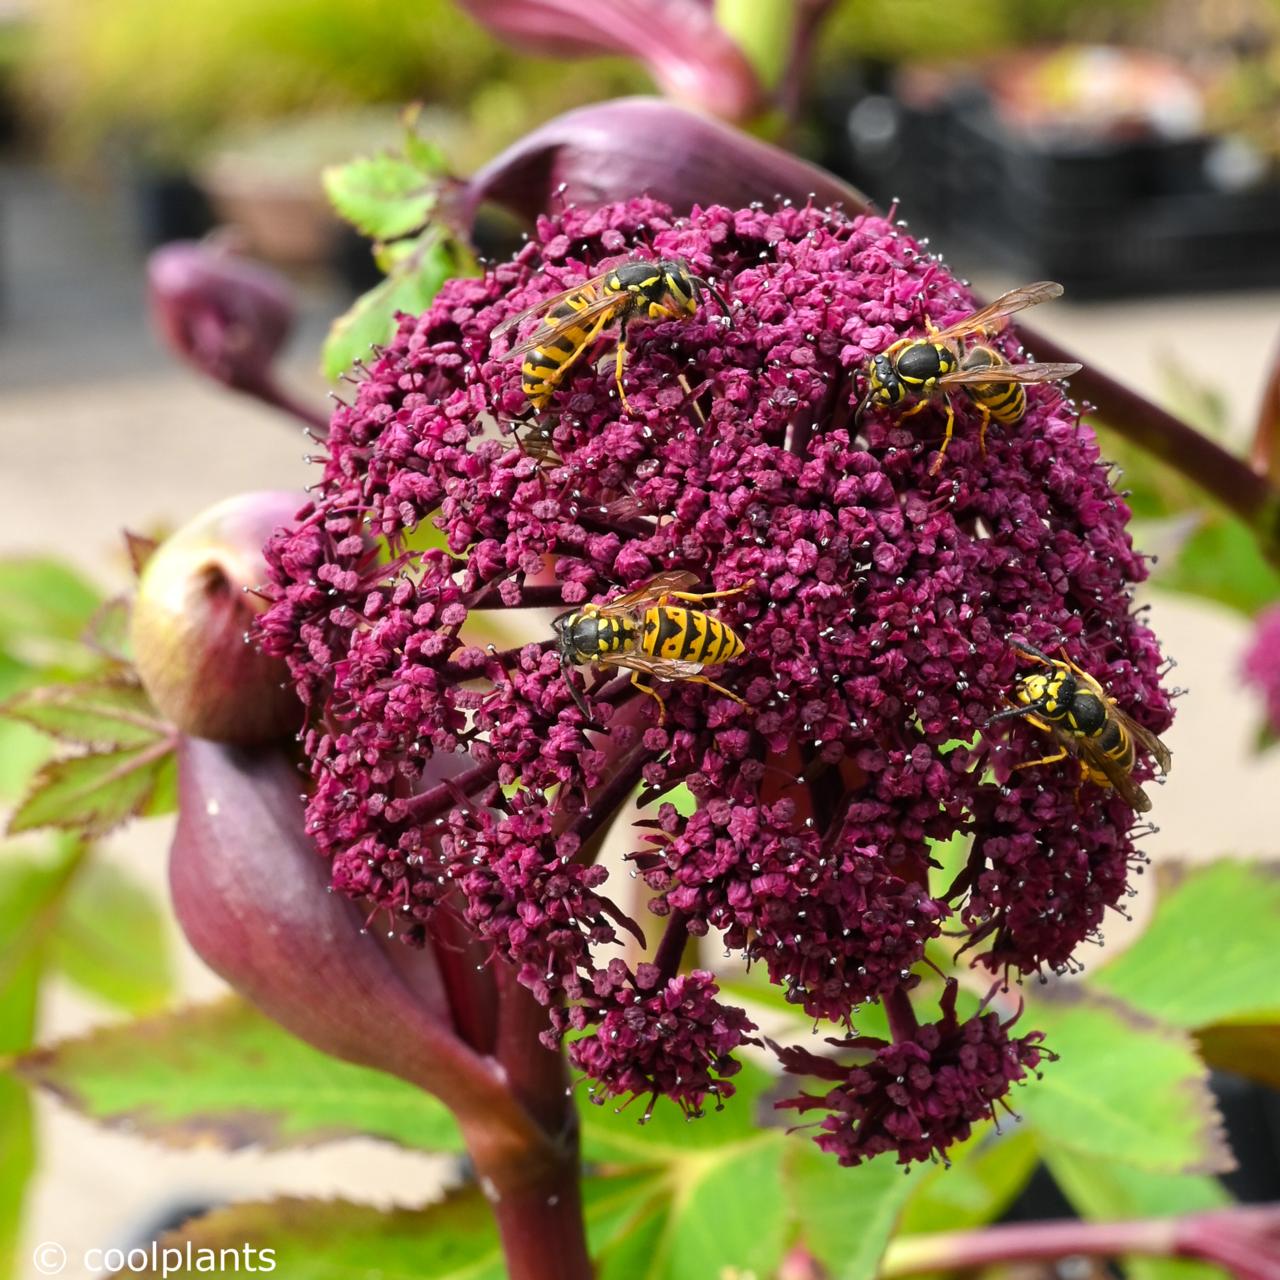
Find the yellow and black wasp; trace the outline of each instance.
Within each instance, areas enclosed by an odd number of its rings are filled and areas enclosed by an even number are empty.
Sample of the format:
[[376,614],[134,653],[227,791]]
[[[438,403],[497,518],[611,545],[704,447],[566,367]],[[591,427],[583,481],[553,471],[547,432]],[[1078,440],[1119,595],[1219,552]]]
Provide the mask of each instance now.
[[682,259],[626,262],[539,302],[504,320],[490,334],[496,338],[539,312],[542,320],[528,338],[514,346],[504,358],[522,357],[522,388],[535,412],[543,412],[573,366],[587,353],[607,325],[618,322],[615,376],[622,408],[630,412],[623,381],[629,322],[635,318],[658,320],[692,317],[707,293],[728,316],[728,305],[710,282],[694,274]]
[[684,571],[671,571],[659,574],[639,588],[603,604],[587,604],[558,616],[553,623],[567,686],[585,720],[592,721],[584,700],[567,671],[571,664],[596,664],[632,670],[632,683],[659,702],[659,724],[666,719],[665,702],[644,677],[702,683],[743,705],[745,700],[702,674],[703,668],[730,662],[743,655],[745,647],[741,637],[726,623],[697,607],[710,600],[738,595],[752,586],[751,581],[726,591],[698,592],[689,590],[698,580],[695,574]]
[[984,308],[939,331],[926,316],[927,338],[902,338],[872,359],[867,368],[867,389],[854,417],[856,423],[870,406],[900,406],[908,396],[919,398],[915,406],[902,415],[904,419],[921,411],[931,400],[942,397],[946,412],[945,435],[937,458],[928,469],[931,475],[939,472],[953,433],[955,416],[948,389],[961,386],[975,405],[981,417],[979,443],[984,456],[986,431],[991,419],[1005,425],[1015,425],[1026,413],[1026,395],[1022,384],[1058,381],[1078,372],[1082,366],[1076,363],[1010,363],[995,349],[982,343],[966,346],[964,340],[974,335],[991,336],[999,332],[1013,314],[1063,294],[1062,286],[1054,282],[1043,281],[1009,291]]
[[1003,720],[1021,718],[1054,737],[1059,749],[1050,755],[1015,766],[1020,769],[1058,762],[1070,754],[1077,757],[1084,777],[1101,786],[1112,788],[1139,813],[1150,810],[1151,802],[1132,776],[1139,748],[1151,756],[1162,773],[1168,773],[1172,755],[1160,739],[1123,712],[1096,679],[1069,660],[1064,649],[1061,659],[1052,658],[1025,642],[1017,641],[1013,651],[1048,670],[1021,676],[1013,694],[1017,704],[989,718],[984,728]]

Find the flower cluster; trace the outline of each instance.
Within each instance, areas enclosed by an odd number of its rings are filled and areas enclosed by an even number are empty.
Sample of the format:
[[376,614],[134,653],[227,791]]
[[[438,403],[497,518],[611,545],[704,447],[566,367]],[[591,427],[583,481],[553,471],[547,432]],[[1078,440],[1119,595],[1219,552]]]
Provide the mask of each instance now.
[[1265,708],[1265,726],[1270,735],[1280,734],[1280,606],[1266,609],[1257,619],[1252,640],[1244,657],[1243,672],[1246,680],[1262,694]]
[[851,1068],[795,1046],[778,1051],[787,1069],[811,1077],[838,1081],[824,1096],[803,1094],[780,1105],[803,1112],[819,1108],[827,1113],[819,1123],[818,1147],[835,1155],[841,1165],[852,1166],[883,1152],[896,1151],[902,1161],[928,1159],[969,1136],[973,1123],[989,1116],[1011,1086],[1051,1054],[1039,1046],[1039,1032],[1017,1039],[1008,1036],[1008,1025],[994,1012],[981,1012],[961,1023],[956,1014],[957,985],[952,981],[943,996],[939,1021],[920,1027],[910,1018],[906,1028],[896,1028],[893,1042],[862,1036],[834,1042],[841,1048],[861,1052],[868,1060]]
[[[1125,890],[1133,813],[1068,762],[1021,772],[1017,760],[1045,754],[1039,731],[1018,721],[988,741],[981,729],[1013,688],[1018,661],[1008,637],[1065,648],[1154,732],[1170,722],[1155,641],[1131,611],[1132,584],[1144,575],[1093,439],[1057,386],[1030,388],[1027,418],[978,445],[977,413],[958,400],[956,438],[933,476],[943,417],[935,405],[905,421],[884,410],[854,421],[867,359],[930,319],[943,326],[975,308],[963,286],[889,221],[811,207],[708,208],[680,218],[649,199],[545,218],[517,259],[447,286],[363,372],[354,404],[336,410],[315,505],[268,547],[274,603],[261,622],[262,643],[287,660],[308,712],[309,828],[341,889],[391,914],[410,942],[461,922],[547,1006],[551,1041],[572,1030],[571,1060],[606,1092],[666,1094],[691,1111],[732,1092],[733,1054],[754,1029],[705,971],[680,972],[688,941],[711,933],[765,971],[805,1013],[848,1030],[864,1001],[909,999],[927,943],[946,928],[967,930],[977,958],[1000,976],[1061,968]],[[1034,1034],[1017,1041],[992,1013],[963,1022],[951,1012],[880,1049],[829,1095],[831,1144],[848,1160],[892,1145],[904,1160],[942,1149],[1037,1059]],[[608,369],[581,360],[558,388],[535,450],[519,446],[527,406],[510,349],[525,330],[491,336],[504,319],[628,257],[682,257],[730,301],[728,322],[707,307],[691,318],[632,325],[625,412]],[[715,676],[745,701],[683,679],[661,686],[667,717],[616,670],[561,669],[547,610],[609,600],[671,569],[693,573],[708,592],[750,587],[713,605],[746,642],[746,653]],[[596,857],[615,818],[638,825],[631,849],[646,901],[619,901]],[[972,836],[968,864],[953,885],[929,885],[934,843]],[[626,959],[655,930],[663,935],[645,963]],[[830,1080],[832,1066],[802,1055],[791,1062]],[[580,712],[567,681],[577,681],[592,719]],[[912,1094],[896,1078],[910,1058]]]

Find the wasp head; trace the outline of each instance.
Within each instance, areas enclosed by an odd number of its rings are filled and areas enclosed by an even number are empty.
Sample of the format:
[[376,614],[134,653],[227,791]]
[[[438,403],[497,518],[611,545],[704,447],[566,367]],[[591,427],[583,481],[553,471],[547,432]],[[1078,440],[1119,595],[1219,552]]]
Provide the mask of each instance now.
[[885,407],[896,405],[905,398],[905,389],[896,371],[895,365],[888,355],[883,353],[874,357],[867,370],[867,389],[855,415],[855,424],[859,421],[870,406]]

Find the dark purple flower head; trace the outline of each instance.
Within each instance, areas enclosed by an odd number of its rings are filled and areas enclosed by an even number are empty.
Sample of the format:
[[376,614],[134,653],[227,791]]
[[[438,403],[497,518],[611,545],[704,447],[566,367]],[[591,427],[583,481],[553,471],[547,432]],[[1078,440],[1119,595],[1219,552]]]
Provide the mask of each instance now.
[[1273,735],[1280,734],[1280,606],[1273,606],[1257,617],[1253,638],[1244,658],[1243,673],[1247,682],[1253,686],[1264,696],[1267,727]]
[[837,1082],[824,1095],[803,1094],[780,1105],[800,1111],[824,1110],[816,1143],[845,1166],[853,1166],[884,1152],[896,1151],[900,1163],[928,1159],[969,1136],[973,1123],[995,1115],[995,1104],[1044,1057],[1053,1057],[1039,1045],[1043,1037],[1037,1031],[1019,1039],[1008,1035],[1009,1024],[990,1011],[960,1022],[955,1011],[957,989],[953,980],[943,996],[939,1021],[895,1032],[893,1043],[861,1036],[833,1043],[866,1059],[851,1067],[796,1047],[779,1051],[788,1071]]
[[[1000,974],[1062,968],[1126,888],[1134,813],[1068,761],[1018,773],[1015,764],[1047,753],[1045,735],[1022,721],[984,738],[981,726],[1006,703],[1020,667],[1009,636],[1067,651],[1153,732],[1170,723],[1155,641],[1132,612],[1131,585],[1145,574],[1092,437],[1057,386],[1030,387],[1025,421],[990,431],[984,458],[974,409],[959,399],[957,434],[938,476],[928,474],[944,425],[936,405],[905,421],[880,410],[853,424],[868,359],[902,335],[960,319],[975,302],[941,265],[889,221],[817,208],[703,208],[684,218],[640,199],[545,220],[516,260],[447,286],[368,368],[353,405],[336,411],[319,496],[297,530],[270,545],[275,601],[260,628],[269,651],[286,657],[310,713],[304,745],[314,777],[308,824],[340,887],[389,913],[411,942],[460,920],[548,1006],[552,1037],[573,1031],[572,1061],[607,1092],[666,1094],[691,1110],[731,1091],[732,1053],[753,1031],[705,973],[679,974],[687,938],[710,934],[766,971],[806,1013],[848,1030],[866,1000],[906,1000],[927,943],[947,927],[968,930],[977,958]],[[503,319],[628,257],[681,256],[730,301],[731,323],[708,306],[691,319],[633,325],[624,414],[609,362],[580,361],[554,396],[537,458],[515,443],[526,406],[517,362],[504,357],[525,330],[490,336]],[[609,600],[670,569],[693,573],[708,591],[752,586],[715,604],[747,649],[714,675],[746,703],[686,680],[661,685],[667,719],[616,670],[559,667],[549,611]],[[939,1149],[997,1097],[1031,1057],[986,1021],[956,1028],[943,1021],[934,1041],[914,1030],[863,1069],[879,1089],[875,1063],[923,1053],[938,1081],[925,1089],[928,1137],[903,1124],[884,1132],[911,1158]],[[638,824],[630,846],[648,905],[622,900],[595,860],[614,818]],[[932,846],[953,837],[972,837],[967,867],[942,900],[927,887]],[[621,949],[660,933],[651,963],[628,964]],[[593,723],[586,723],[565,680],[582,689]],[[995,340],[1011,358],[1020,352],[1012,333]]]

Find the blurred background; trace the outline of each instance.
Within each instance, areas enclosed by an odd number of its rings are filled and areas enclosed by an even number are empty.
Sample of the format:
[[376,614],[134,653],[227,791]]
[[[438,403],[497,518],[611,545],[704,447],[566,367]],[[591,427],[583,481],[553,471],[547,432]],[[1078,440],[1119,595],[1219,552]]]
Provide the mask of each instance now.
[[[282,371],[293,395],[324,407],[319,351],[331,321],[380,278],[368,244],[329,210],[320,176],[325,167],[397,142],[403,105],[422,102],[419,127],[455,172],[468,173],[541,120],[583,103],[654,88],[645,69],[626,58],[532,59],[501,45],[446,0],[0,0],[0,553],[57,555],[106,593],[128,585],[121,529],[168,529],[219,498],[250,488],[299,488],[310,480],[298,423],[179,367],[148,329],[145,256],[160,244],[229,228],[239,249],[286,272],[299,290],[300,319]],[[1036,313],[1035,324],[1077,354],[1244,450],[1280,334],[1280,2],[1246,0],[840,0],[828,14],[787,140],[890,207],[984,293],[1040,277],[1062,281],[1067,298]],[[121,1133],[105,1134],[45,1098],[38,1103],[39,1167],[27,1201],[17,1275],[37,1240],[58,1240],[70,1250],[135,1242],[173,1208],[266,1190],[419,1201],[436,1183],[421,1161],[366,1142],[305,1153],[165,1153]],[[1152,618],[1191,693],[1168,740],[1178,765],[1155,803],[1161,829],[1143,847],[1157,859],[1278,854],[1273,805],[1280,762],[1256,749],[1262,709],[1239,675],[1257,602],[1280,597],[1276,573],[1260,563],[1243,567],[1251,596],[1207,600],[1176,574],[1151,585]],[[1143,549],[1173,556],[1194,529],[1216,520],[1193,491],[1114,443],[1128,472]],[[108,841],[102,857],[161,902],[168,820],[155,820]],[[77,1033],[119,1014],[65,978],[53,977],[42,996],[39,1037]],[[178,993],[207,995],[218,986],[165,924]],[[1259,1185],[1280,1195],[1271,1104],[1247,1100],[1261,1142]]]

